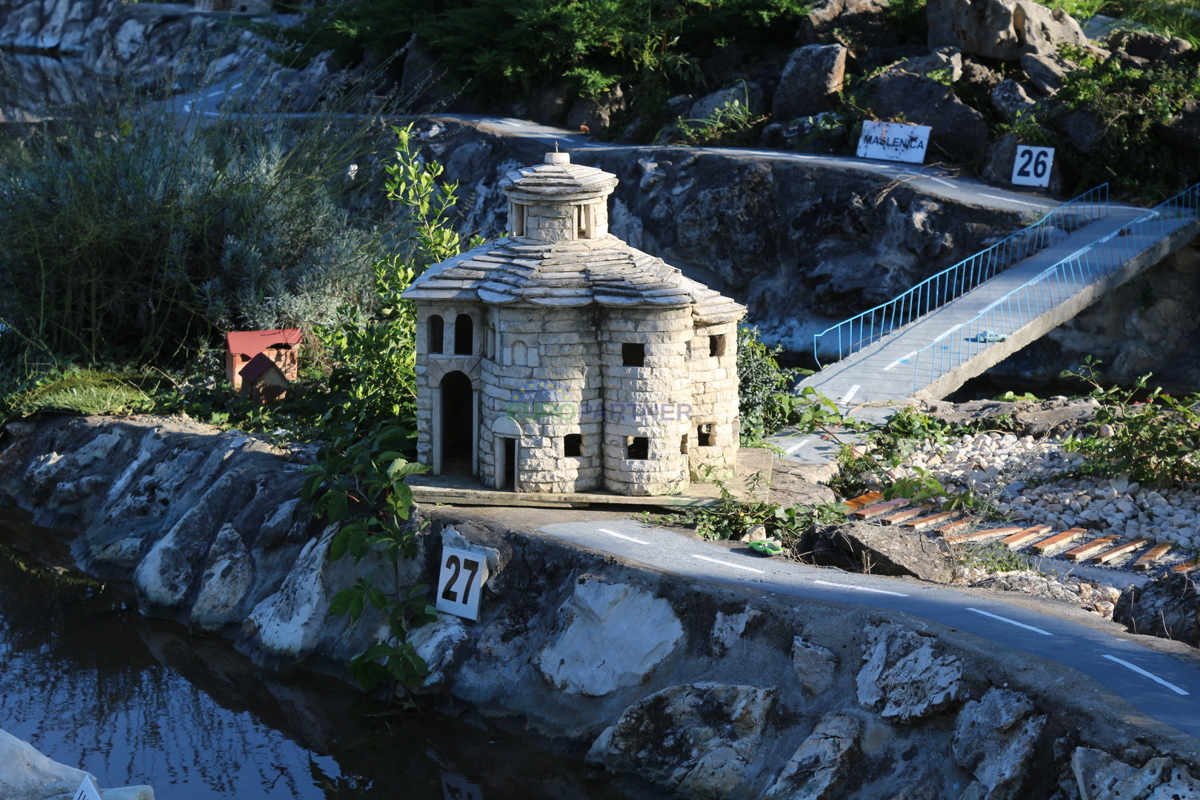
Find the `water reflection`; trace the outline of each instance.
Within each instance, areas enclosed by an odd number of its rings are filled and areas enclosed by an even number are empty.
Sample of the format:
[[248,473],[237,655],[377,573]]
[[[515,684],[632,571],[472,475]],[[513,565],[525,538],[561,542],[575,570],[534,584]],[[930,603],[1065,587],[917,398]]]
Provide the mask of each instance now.
[[54,759],[95,773],[103,786],[149,783],[164,800],[207,800],[213,798],[389,798],[486,800],[620,800],[610,788],[588,780],[578,766],[435,715],[385,715],[380,707],[356,708],[356,692],[330,679],[262,677],[223,640],[193,637],[173,623],[141,618],[124,586],[96,583],[62,569],[70,554],[50,532],[25,525],[6,511],[0,518],[0,693],[0,726]]

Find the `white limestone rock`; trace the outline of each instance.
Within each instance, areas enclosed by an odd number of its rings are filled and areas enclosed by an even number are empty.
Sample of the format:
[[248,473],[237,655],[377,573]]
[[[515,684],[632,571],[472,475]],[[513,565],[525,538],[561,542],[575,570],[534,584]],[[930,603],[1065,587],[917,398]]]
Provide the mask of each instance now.
[[680,796],[697,800],[719,800],[744,794],[738,791],[747,777],[760,745],[773,695],[773,689],[747,686],[699,683],[673,686],[651,695],[626,709],[615,724],[603,732],[589,751],[587,760],[619,771],[628,772],[671,789]]
[[765,800],[835,800],[844,795],[840,792],[842,783],[860,752],[858,741],[860,730],[860,723],[851,716],[835,715],[822,720],[807,739],[803,742],[781,772],[775,782],[764,795]]
[[989,800],[1015,800],[1020,797],[1022,788],[1035,759],[1035,746],[1046,723],[1046,717],[1034,714],[1033,704],[1026,696],[1006,689],[992,688],[979,700],[966,703],[956,718],[952,750],[956,763],[972,772],[978,781],[987,788]]
[[1082,800],[1124,800],[1135,797],[1147,800],[1197,800],[1200,796],[1200,784],[1186,768],[1165,757],[1153,758],[1139,769],[1131,766],[1097,749],[1078,747],[1071,756],[1071,765]]
[[865,664],[857,676],[857,695],[860,704],[879,711],[881,718],[902,722],[910,722],[930,716],[956,701],[961,693],[962,665],[959,659],[950,655],[940,655],[934,648],[930,638],[889,623],[867,627],[867,641],[863,657]]
[[730,650],[743,635],[747,622],[758,613],[747,606],[737,613],[729,614],[718,610],[714,623],[711,636],[711,646],[715,655],[722,655]]
[[52,760],[27,743],[0,729],[0,796],[6,800],[42,800],[55,794],[75,791],[88,773]]
[[571,597],[559,608],[559,618],[563,625],[559,634],[552,639],[536,657],[535,665],[546,680],[567,693],[601,698],[621,687],[638,685],[651,670],[671,653],[683,635],[683,626],[669,603],[642,590],[625,584],[609,584],[590,577],[579,580]]
[[836,656],[828,649],[808,642],[801,637],[795,637],[793,643],[793,664],[801,685],[807,693],[816,695],[824,693],[832,684],[837,662]]

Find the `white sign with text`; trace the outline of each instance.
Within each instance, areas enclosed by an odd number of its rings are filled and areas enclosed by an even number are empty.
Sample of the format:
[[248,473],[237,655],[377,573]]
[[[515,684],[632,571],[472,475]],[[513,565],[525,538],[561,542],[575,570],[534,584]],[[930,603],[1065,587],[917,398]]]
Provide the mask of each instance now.
[[857,157],[922,164],[927,150],[931,127],[927,126],[869,121],[864,121],[857,151]]
[[1054,148],[1023,145],[1017,145],[1016,154],[1011,182],[1016,185],[1023,185],[1044,187],[1048,186],[1054,155]]
[[102,800],[102,798],[92,776],[85,776],[80,786],[71,800]]
[[481,591],[488,575],[485,557],[481,554],[455,548],[443,547],[436,602],[437,611],[451,614],[477,622]]

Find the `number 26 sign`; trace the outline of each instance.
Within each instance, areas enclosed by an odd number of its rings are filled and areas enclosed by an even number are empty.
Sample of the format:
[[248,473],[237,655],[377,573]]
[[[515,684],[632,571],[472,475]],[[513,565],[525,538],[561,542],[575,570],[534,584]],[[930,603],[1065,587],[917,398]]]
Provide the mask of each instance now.
[[477,621],[481,593],[488,576],[485,558],[481,554],[455,548],[443,547],[436,602],[435,606],[438,611]]
[[1016,154],[1011,182],[1016,185],[1039,186],[1044,187],[1048,186],[1054,155],[1054,148],[1017,145]]

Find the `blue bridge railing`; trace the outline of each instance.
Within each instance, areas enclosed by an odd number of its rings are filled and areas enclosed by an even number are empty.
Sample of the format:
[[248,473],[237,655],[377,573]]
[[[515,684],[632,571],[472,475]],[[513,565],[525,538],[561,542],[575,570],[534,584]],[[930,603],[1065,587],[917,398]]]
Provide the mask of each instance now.
[[1093,283],[1120,268],[1175,232],[1200,218],[1200,184],[1197,184],[1127,223],[1116,231],[1069,255],[986,307],[976,316],[919,350],[911,360],[914,370],[914,392],[929,385],[997,342],[1004,341],[1014,333]]
[[821,365],[821,348],[836,352],[836,360],[840,360],[966,293],[1011,266],[1050,246],[1084,225],[1108,215],[1108,186],[1107,182],[1064,203],[1045,215],[1037,222],[1013,233],[991,246],[917,284],[894,299],[859,314],[814,335],[813,344],[814,359]]

